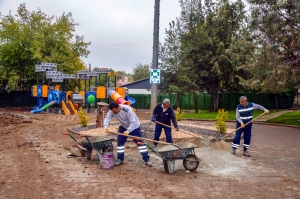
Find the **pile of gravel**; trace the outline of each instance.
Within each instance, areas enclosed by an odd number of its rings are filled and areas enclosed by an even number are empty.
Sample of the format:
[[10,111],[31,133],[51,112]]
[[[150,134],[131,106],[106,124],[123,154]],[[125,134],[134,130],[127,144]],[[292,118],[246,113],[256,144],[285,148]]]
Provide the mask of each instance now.
[[97,129],[96,124],[91,124],[93,125],[88,125],[85,127],[81,126],[77,126],[70,128],[71,130],[78,133],[78,132],[91,130],[92,129],[96,129],[96,127]]
[[[179,125],[179,129],[193,133],[206,136],[210,136],[219,138],[223,136],[215,130],[208,129],[199,127],[184,125],[180,124],[182,125]],[[143,137],[151,139],[153,139],[155,128],[155,123],[151,122],[144,122],[146,123],[141,123],[141,129],[144,130],[143,135]],[[203,126],[207,125],[208,127],[211,126],[215,126],[211,124],[200,124]],[[173,130],[174,132],[174,129]]]

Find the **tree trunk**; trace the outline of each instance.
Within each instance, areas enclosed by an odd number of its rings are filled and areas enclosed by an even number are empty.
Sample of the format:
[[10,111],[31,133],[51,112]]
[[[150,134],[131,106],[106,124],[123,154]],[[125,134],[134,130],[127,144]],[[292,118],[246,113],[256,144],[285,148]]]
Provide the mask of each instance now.
[[181,94],[177,93],[177,108],[180,108],[180,115],[181,113],[180,100],[180,95]]
[[275,101],[276,111],[278,111],[278,94],[275,94]]
[[194,98],[194,103],[195,113],[198,113],[198,107],[197,100],[197,96],[196,91],[194,94],[193,92]]
[[214,93],[214,111],[218,111],[219,107],[218,108],[219,100],[219,94],[217,89]]

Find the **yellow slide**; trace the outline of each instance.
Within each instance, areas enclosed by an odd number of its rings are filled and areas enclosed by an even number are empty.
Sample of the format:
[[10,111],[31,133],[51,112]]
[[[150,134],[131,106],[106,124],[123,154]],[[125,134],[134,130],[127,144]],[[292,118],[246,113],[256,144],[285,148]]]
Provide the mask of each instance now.
[[70,108],[71,107],[74,114],[75,115],[77,115],[77,111],[74,106],[72,101],[70,99],[68,103],[70,104]]
[[70,115],[70,112],[66,105],[64,101],[62,99],[62,108],[65,114],[66,115]]

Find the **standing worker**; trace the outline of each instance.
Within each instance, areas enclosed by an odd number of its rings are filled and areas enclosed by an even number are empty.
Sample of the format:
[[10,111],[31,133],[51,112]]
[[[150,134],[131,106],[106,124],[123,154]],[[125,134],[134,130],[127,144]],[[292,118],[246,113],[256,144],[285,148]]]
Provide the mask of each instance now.
[[246,123],[252,120],[253,116],[253,110],[262,110],[266,113],[270,112],[268,110],[262,106],[254,103],[248,102],[247,101],[247,97],[243,96],[241,96],[239,100],[240,100],[240,104],[237,106],[236,111],[236,118],[237,122],[236,124],[236,128],[242,127],[243,128],[236,131],[235,137],[232,143],[232,149],[231,154],[235,155],[236,149],[239,147],[240,143],[240,138],[243,131],[244,133],[244,145],[243,143],[244,150],[243,155],[250,158],[250,154],[248,152],[249,147],[251,139],[252,122],[245,126],[245,122]]
[[[170,105],[170,100],[168,99],[164,99],[162,103],[157,104],[153,111],[152,122],[156,122],[157,121],[166,125],[171,126],[171,119],[176,131],[179,131],[178,125],[176,119],[173,109]],[[154,140],[159,141],[162,129],[164,129],[166,138],[166,142],[171,143],[173,143],[172,139],[171,128],[160,124],[156,123],[155,130]],[[154,148],[156,148],[158,143],[154,142]]]
[[[123,164],[124,158],[124,145],[127,139],[127,135],[142,137],[139,120],[137,116],[133,111],[131,107],[127,105],[122,105],[115,102],[112,102],[109,106],[109,110],[104,120],[104,127],[107,131],[107,128],[112,118],[115,117],[120,123],[119,130],[118,132],[124,134],[122,135],[118,135],[117,142],[117,154],[118,158],[114,164],[116,166]],[[148,155],[148,151],[146,146],[144,145],[137,145],[139,150],[147,166],[152,167],[152,164]],[[138,140],[134,139],[134,142],[137,144],[137,142],[141,142],[141,140]]]

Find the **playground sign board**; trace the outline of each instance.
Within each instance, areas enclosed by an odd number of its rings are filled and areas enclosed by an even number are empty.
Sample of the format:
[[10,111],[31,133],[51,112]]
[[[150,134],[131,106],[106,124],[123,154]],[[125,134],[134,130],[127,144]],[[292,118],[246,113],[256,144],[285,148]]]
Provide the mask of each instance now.
[[35,72],[42,72],[54,70],[57,70],[57,64],[55,63],[48,63],[42,62],[39,64],[35,65]]
[[151,69],[150,76],[150,83],[160,83],[160,69]]

